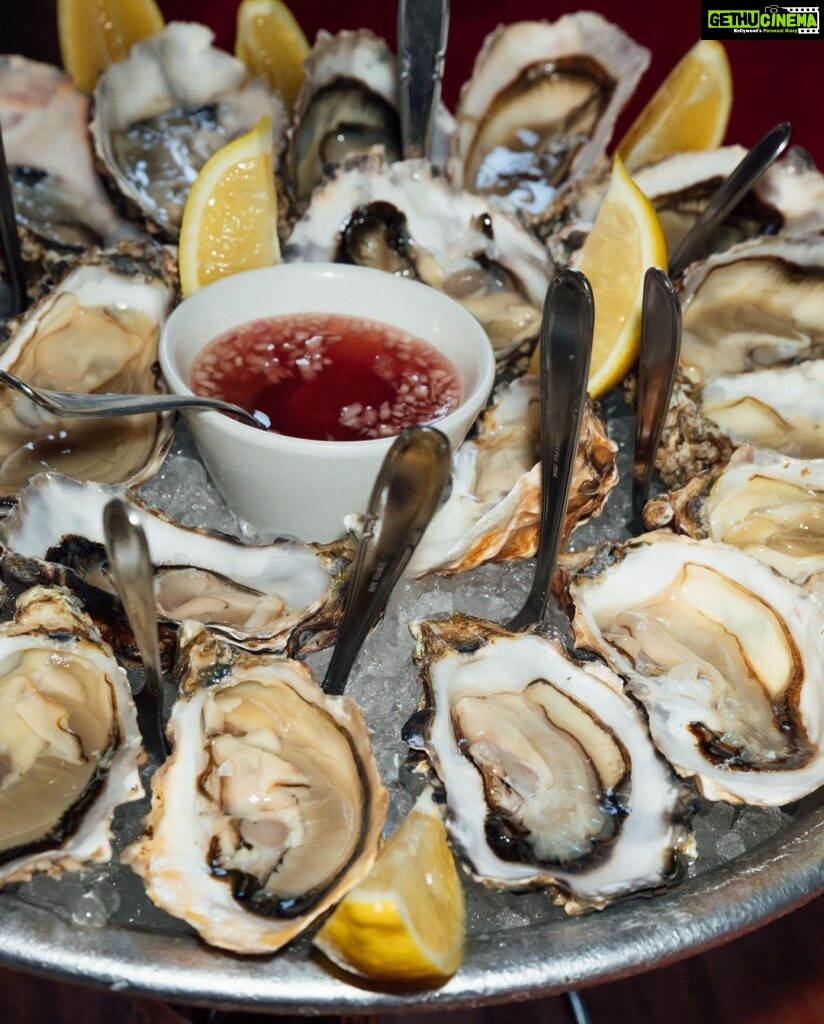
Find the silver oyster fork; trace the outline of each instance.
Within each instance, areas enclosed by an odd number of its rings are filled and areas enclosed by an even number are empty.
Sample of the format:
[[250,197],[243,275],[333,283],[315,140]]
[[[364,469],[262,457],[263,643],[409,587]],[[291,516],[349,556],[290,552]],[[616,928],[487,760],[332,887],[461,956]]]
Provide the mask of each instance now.
[[6,370],[0,370],[0,383],[17,391],[39,406],[61,416],[76,417],[100,417],[142,414],[176,410],[184,408],[201,408],[224,412],[233,415],[247,424],[262,429],[267,429],[267,424],[239,406],[217,399],[201,396],[159,394],[155,395],[106,393],[102,394],[92,394],[55,391],[36,387]]

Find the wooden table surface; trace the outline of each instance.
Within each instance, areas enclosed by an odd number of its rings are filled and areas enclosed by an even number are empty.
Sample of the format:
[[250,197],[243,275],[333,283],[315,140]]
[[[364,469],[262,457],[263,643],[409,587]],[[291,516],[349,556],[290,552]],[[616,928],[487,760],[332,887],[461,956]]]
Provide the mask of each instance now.
[[[583,993],[593,1024],[824,1024],[824,898],[820,898],[751,934],[671,966],[591,988]],[[0,971],[0,1024],[206,1024],[260,1024],[265,1020],[287,1020],[243,1014],[224,1014],[178,1008],[27,976],[16,972]],[[434,1014],[384,1015],[379,1018],[349,1018],[350,1024],[503,1024],[517,1020],[518,1024],[573,1024],[566,1000],[557,997],[478,1010]],[[313,1018],[312,1020],[337,1024],[341,1018]]]

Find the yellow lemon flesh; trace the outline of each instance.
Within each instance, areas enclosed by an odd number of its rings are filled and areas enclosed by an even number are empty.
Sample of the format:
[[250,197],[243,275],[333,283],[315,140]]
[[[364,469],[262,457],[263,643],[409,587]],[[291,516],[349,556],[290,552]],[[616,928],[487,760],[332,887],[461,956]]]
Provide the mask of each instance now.
[[719,41],[703,39],[693,47],[672,70],[623,138],[617,151],[630,171],[680,152],[710,149],[720,145],[725,135],[732,105],[732,84],[730,68],[725,49]]
[[309,44],[303,31],[292,13],[282,0],[243,0],[238,10],[235,52],[253,74],[261,76],[279,93],[288,107],[294,105],[304,77],[303,62],[309,50]]
[[[652,205],[631,179],[619,157],[615,157],[609,187],[592,229],[585,242],[578,267],[588,278],[592,287],[595,310],[594,333],[588,390],[592,398],[599,397],[622,380],[637,358],[640,335],[643,284],[646,271],[650,266],[667,267],[667,254],[664,233]],[[530,365],[530,372],[539,372],[539,359],[537,349]]]
[[125,59],[134,43],[154,34],[164,28],[164,20],[155,0],[58,0],[57,12],[59,47],[64,68],[71,76],[77,88],[86,91],[94,90],[99,73],[112,63]]
[[234,273],[280,262],[280,250],[277,232],[277,210],[272,151],[272,120],[266,115],[251,132],[239,137],[215,153],[203,166],[191,188],[183,210],[179,247],[179,260],[181,289],[185,297],[207,284]]
[[443,823],[428,791],[423,794],[396,833],[387,842],[366,880],[349,892],[316,935],[313,943],[339,967],[369,978],[420,983],[443,983],[459,968],[463,955],[465,916],[463,889],[448,843]]

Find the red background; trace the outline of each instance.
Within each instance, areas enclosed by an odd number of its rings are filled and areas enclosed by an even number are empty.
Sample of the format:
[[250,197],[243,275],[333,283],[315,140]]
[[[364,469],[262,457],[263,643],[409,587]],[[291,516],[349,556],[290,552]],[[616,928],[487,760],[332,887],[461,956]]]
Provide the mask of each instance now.
[[[734,90],[733,114],[726,141],[750,145],[778,121],[790,120],[794,126],[794,142],[809,150],[824,170],[824,138],[821,109],[824,92],[824,41],[747,39],[725,42],[733,72]],[[605,0],[583,4],[602,13],[652,51],[652,62],[618,127],[618,136],[676,62],[701,37],[701,0],[638,0],[625,4]],[[523,19],[554,19],[575,8],[538,0],[453,0],[446,65],[445,98],[453,108],[461,84],[469,76],[475,56],[486,34],[500,23]],[[0,52],[21,52],[43,60],[59,63],[55,21],[55,0],[0,0]],[[397,0],[294,0],[290,5],[311,41],[321,26],[333,31],[343,28],[369,27],[394,44]],[[238,0],[157,0],[166,17],[204,21],[215,29],[221,46],[232,48]]]

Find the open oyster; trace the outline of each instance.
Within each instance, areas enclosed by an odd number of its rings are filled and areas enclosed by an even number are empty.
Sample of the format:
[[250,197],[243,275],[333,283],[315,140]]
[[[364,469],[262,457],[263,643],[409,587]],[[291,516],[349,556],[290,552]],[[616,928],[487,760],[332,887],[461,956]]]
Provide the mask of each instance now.
[[388,797],[377,772],[365,723],[353,700],[325,695],[306,666],[292,660],[244,652],[220,641],[202,627],[185,626],[181,638],[181,689],[187,694],[176,703],[168,728],[174,751],[154,777],[152,807],[143,837],[125,851],[124,859],[144,880],[153,903],[191,924],[208,943],[242,953],[268,953],[283,946],[366,875],[378,850]]
[[305,79],[296,105],[286,153],[286,185],[299,212],[306,208],[314,188],[324,178],[325,168],[341,163],[348,155],[369,151],[375,145],[381,146],[387,161],[399,160],[401,153],[400,124],[397,106],[397,75],[395,58],[385,41],[367,30],[345,31],[333,35],[321,30],[305,62]]
[[[406,573],[415,576],[437,573],[449,574],[473,569],[485,562],[524,559],[535,555],[540,517],[541,488],[539,454],[539,387],[537,377],[529,374],[499,388],[494,400],[482,416],[477,434],[462,444],[453,457],[452,485],[449,497],[435,514],[411,558]],[[587,402],[575,460],[563,536],[567,540],[575,526],[599,514],[618,477],[615,461],[617,449],[591,403]]]
[[824,457],[824,360],[810,360],[803,363],[714,378],[701,388],[680,383],[676,386],[657,460],[663,478],[671,486],[681,486],[697,475],[724,465],[737,447],[747,442],[795,457],[807,459]]
[[0,884],[28,879],[36,871],[60,872],[111,859],[110,825],[116,806],[143,796],[137,766],[143,755],[129,685],[124,671],[119,667],[75,598],[56,588],[35,587],[20,597],[13,620],[0,626]]
[[[793,147],[782,160],[773,164],[725,220],[715,234],[708,251],[721,252],[740,242],[762,235],[798,236],[820,233],[824,227],[824,178],[802,150]],[[709,150],[679,153],[633,172],[633,179],[654,205],[666,235],[668,251],[673,252],[701,214],[709,200],[747,153],[744,147],[736,145]]]
[[680,775],[693,778],[705,797],[766,806],[779,806],[802,798],[824,784],[824,690],[821,669],[821,638],[824,633],[824,610],[807,592],[740,550],[663,532],[644,535],[613,553],[614,562],[607,569],[586,571],[571,580],[570,595],[575,606],[574,629],[578,645],[601,654],[627,681],[630,689],[645,705],[654,742]]
[[538,216],[548,207],[558,187],[588,170],[605,151],[619,113],[633,92],[650,59],[650,53],[597,13],[585,11],[563,16],[555,22],[522,22],[500,27],[487,38],[477,58],[472,75],[463,88],[456,113],[457,123],[455,181],[471,192],[504,197],[528,215]]
[[111,246],[122,240],[137,237],[137,228],[119,217],[96,173],[88,131],[90,97],[74,88],[70,78],[58,68],[21,57],[2,55],[0,59],[0,122],[18,222],[50,246],[65,250],[83,249],[95,245]]
[[696,478],[681,489],[650,501],[644,511],[645,522],[651,527],[667,525],[692,537],[730,544],[745,551],[824,600],[824,459],[797,459],[745,445],[736,450],[727,465],[717,472]]
[[159,32],[134,46],[126,60],[110,65],[100,76],[94,95],[94,114],[91,130],[98,159],[120,192],[166,240],[177,240],[185,198],[200,168],[213,153],[236,137],[252,129],[265,114],[272,118],[278,147],[285,127],[285,117],[280,99],[261,79],[252,79],[241,61],[210,45],[214,34],[202,24],[170,22]]
[[736,246],[693,266],[685,276],[682,295],[683,319],[681,362],[688,380],[698,381],[764,367],[798,362],[824,355],[824,237],[764,238]]
[[[342,31],[333,35],[321,29],[304,63],[305,76],[288,135],[284,164],[284,185],[294,213],[301,214],[309,203],[313,190],[335,168],[357,154],[365,154],[377,146],[387,162],[401,160],[402,152],[399,108],[397,59],[386,42],[368,30]],[[441,104],[436,115],[432,159],[439,168],[446,160],[454,124],[446,108]]]
[[683,335],[680,379],[676,385],[659,454],[661,474],[670,486],[681,486],[692,477],[723,464],[737,445],[748,442],[800,458],[824,457],[824,360],[824,335],[821,328],[824,315],[824,240],[823,236],[760,238],[731,248],[689,268],[683,281]]
[[[153,246],[125,243],[118,249],[102,252],[94,250],[75,263],[68,262],[62,270],[67,271],[50,293],[24,315],[0,357],[0,366],[41,388],[79,392],[153,393],[162,390],[156,359],[160,326],[176,295],[176,274],[171,253]],[[100,419],[60,418],[37,407],[21,395],[6,388],[0,392],[0,498],[11,499],[32,475],[52,468],[76,477],[106,482],[139,481],[151,475],[162,461],[171,440],[172,417],[163,414]]]
[[326,261],[352,263],[383,269],[436,287],[461,303],[483,325],[498,356],[503,356],[538,334],[542,304],[553,269],[543,247],[513,218],[492,209],[485,199],[452,189],[426,160],[414,160],[388,164],[379,150],[346,161],[330,180],[315,190],[313,199],[283,248],[286,261]]
[[[214,631],[250,649],[281,651],[321,647],[331,641],[341,613],[341,587],[352,553],[349,539],[322,545],[280,540],[268,545],[252,546],[210,531],[183,527],[147,506],[131,493],[128,500],[138,508],[155,566],[155,590],[165,661],[172,658],[178,624],[188,618],[209,625]],[[16,508],[3,522],[0,531],[3,570],[27,586],[36,581],[56,581],[76,591],[97,618],[103,633],[121,655],[135,657],[133,638],[122,614],[105,552],[102,521],[104,507],[112,497],[124,494],[121,488],[78,482],[53,473],[37,476],[21,494]]]
[[603,906],[626,894],[674,881],[692,842],[682,821],[689,801],[653,746],[642,715],[622,690],[620,680],[602,665],[578,663],[567,656],[558,643],[533,633],[515,634],[483,620],[457,615],[443,621],[414,623],[415,653],[426,688],[426,722],[421,735],[415,738],[415,718],[406,729],[410,743],[421,747],[445,792],[447,825],[451,840],[475,878],[493,887],[520,889],[549,885],[569,913]]

